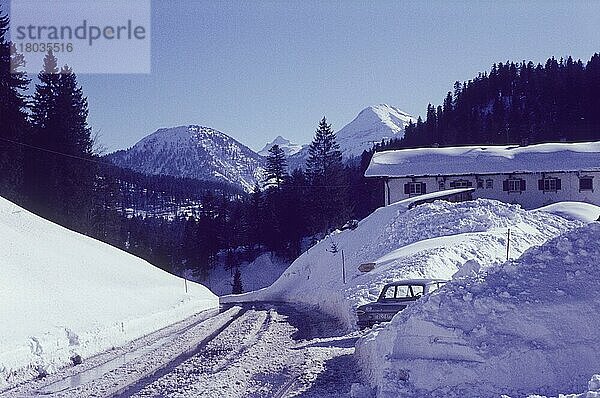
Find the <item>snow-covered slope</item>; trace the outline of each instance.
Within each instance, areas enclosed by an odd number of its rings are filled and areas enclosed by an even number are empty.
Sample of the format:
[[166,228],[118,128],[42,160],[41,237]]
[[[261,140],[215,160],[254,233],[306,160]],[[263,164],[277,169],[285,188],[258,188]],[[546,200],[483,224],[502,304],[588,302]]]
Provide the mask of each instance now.
[[404,134],[404,130],[409,121],[417,122],[415,118],[395,107],[385,104],[380,104],[373,106],[367,107],[360,112],[356,118],[337,132],[337,140],[343,153],[344,157],[349,158],[355,156],[360,156],[364,150],[369,150],[376,143],[393,138],[402,138]]
[[0,387],[47,372],[68,363],[71,356],[78,354],[85,358],[104,350],[120,345],[185,318],[202,310],[218,306],[218,298],[202,285],[189,282],[187,295],[183,280],[167,273],[136,257],[108,245],[66,229],[34,215],[0,197]]
[[[431,277],[440,278],[449,278],[465,263],[470,260],[475,261],[484,268],[505,261],[507,227],[511,228],[511,258],[517,258],[526,250],[581,224],[549,213],[525,211],[518,206],[490,200],[479,200],[455,204],[441,201],[421,205],[407,211],[407,202],[401,202],[379,209],[359,223],[357,229],[335,232],[296,259],[275,283],[267,288],[240,296],[232,296],[221,299],[225,301],[252,300],[279,300],[312,304],[346,322],[349,327],[354,327],[356,320],[354,313],[356,306],[376,299],[383,284],[399,279]],[[375,270],[363,275],[358,269],[359,265],[367,262],[376,262]],[[346,285],[342,280],[342,249],[345,261]]]
[[130,149],[119,151],[106,156],[115,165],[148,174],[195,178],[201,180],[213,180],[230,183],[238,186],[247,191],[251,191],[257,181],[262,179],[265,159],[234,139],[223,133],[214,129],[206,127],[192,125],[160,129],[138,142]]
[[[370,372],[370,379],[378,389],[377,397],[418,397],[427,396],[460,397],[488,397],[506,394],[516,398],[536,393],[555,397],[563,391],[581,391],[585,389],[590,376],[600,371],[600,319],[597,315],[600,311],[600,278],[600,223],[595,222],[558,237],[539,247],[533,248],[517,260],[489,269],[486,274],[458,279],[395,316],[388,327],[377,329],[358,343],[357,353]],[[590,390],[597,390],[597,383],[590,384]]]
[[268,142],[258,154],[265,157],[269,156],[269,151],[274,145],[278,145],[284,152],[287,157],[294,155],[299,152],[304,148],[308,146],[307,144],[303,145],[295,143],[293,143],[289,140],[281,136],[277,136],[272,142]]

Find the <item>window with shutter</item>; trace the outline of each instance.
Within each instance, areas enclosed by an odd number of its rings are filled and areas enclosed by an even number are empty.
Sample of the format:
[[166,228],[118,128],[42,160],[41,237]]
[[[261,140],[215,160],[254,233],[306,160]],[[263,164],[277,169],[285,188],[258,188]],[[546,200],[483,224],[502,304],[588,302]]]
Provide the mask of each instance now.
[[453,188],[465,188],[472,187],[472,181],[461,179],[459,180],[455,180],[450,182],[450,187]]
[[526,190],[526,183],[524,179],[516,179],[512,178],[512,179],[505,180],[503,183],[503,189],[504,191],[513,192],[521,192]]
[[546,192],[556,192],[556,191],[561,189],[561,180],[558,178],[543,178],[545,179],[538,180],[538,189],[542,190]]
[[425,185],[424,183],[416,182],[410,182],[409,185],[409,194],[412,195],[419,195],[424,193]]

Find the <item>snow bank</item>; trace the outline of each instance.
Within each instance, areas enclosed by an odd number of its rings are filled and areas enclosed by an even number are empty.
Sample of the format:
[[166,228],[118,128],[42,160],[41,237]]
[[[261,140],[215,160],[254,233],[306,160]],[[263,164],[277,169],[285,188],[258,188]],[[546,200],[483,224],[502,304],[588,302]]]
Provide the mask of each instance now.
[[[559,398],[600,398],[600,375],[596,374],[597,375],[593,375],[588,384],[587,392],[579,394],[559,394]],[[536,395],[529,395],[528,398],[547,398],[546,396]]]
[[189,282],[187,295],[183,280],[167,273],[138,258],[108,245],[66,229],[34,215],[0,197],[0,318],[2,325],[0,329],[0,390],[19,381],[50,372],[69,363],[71,357],[77,354],[84,358],[113,347],[118,346],[187,317],[202,310],[218,306],[218,298],[202,285]]
[[592,223],[553,239],[540,247],[530,249],[519,259],[491,269],[483,276],[458,279],[397,315],[386,328],[378,328],[357,344],[357,352],[361,362],[367,369],[380,397],[410,396],[498,396],[502,393],[515,397],[531,394],[556,395],[561,391],[581,391],[585,389],[590,375],[600,371],[600,352],[597,348],[600,337],[600,299],[598,295],[600,288],[600,223]]
[[[401,202],[379,209],[359,223],[357,229],[335,232],[300,256],[271,287],[243,295],[223,297],[222,301],[278,300],[316,305],[326,312],[345,322],[348,327],[355,327],[356,320],[354,310],[357,306],[376,299],[383,285],[394,280],[409,278],[450,278],[466,261],[473,260],[485,268],[506,261],[506,250],[507,228],[511,228],[511,258],[517,258],[526,250],[580,224],[548,213],[526,211],[517,206],[490,200],[481,199],[457,204],[440,201],[421,205],[407,211],[406,203]],[[375,269],[365,275],[358,270],[359,264],[375,261]],[[342,250],[344,254],[346,284],[343,283]]]
[[[249,292],[263,288],[273,283],[285,270],[289,266],[290,262],[280,258],[267,251],[259,256],[251,262],[244,262],[239,265],[242,281],[243,291]],[[234,269],[227,269],[223,264],[219,264],[215,269],[210,272],[208,280],[204,282],[216,295],[224,295],[231,294],[234,277]]]
[[600,207],[592,204],[581,202],[560,202],[535,209],[538,211],[543,211],[559,215],[568,219],[579,220],[587,223],[600,220]]

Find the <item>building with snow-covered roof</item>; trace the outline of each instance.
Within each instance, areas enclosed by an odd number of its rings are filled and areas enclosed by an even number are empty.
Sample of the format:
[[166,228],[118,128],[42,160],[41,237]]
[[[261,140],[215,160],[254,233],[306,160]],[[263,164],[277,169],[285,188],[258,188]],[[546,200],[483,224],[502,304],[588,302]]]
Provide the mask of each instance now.
[[578,201],[600,205],[600,142],[589,142],[585,143],[553,143],[524,146],[477,146],[438,148],[423,148],[396,150],[375,153],[365,173],[365,177],[378,177],[383,180],[386,205],[411,197],[437,191],[459,188],[474,188],[472,198],[486,198],[499,200],[508,203],[517,203],[526,208],[532,208],[563,201]]

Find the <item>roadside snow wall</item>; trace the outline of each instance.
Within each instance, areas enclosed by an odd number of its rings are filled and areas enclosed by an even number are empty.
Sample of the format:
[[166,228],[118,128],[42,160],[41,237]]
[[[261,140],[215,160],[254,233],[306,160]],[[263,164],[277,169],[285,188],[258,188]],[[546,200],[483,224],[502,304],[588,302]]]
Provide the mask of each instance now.
[[[440,201],[424,204],[408,210],[405,204],[400,202],[379,209],[359,223],[355,230],[336,231],[296,259],[275,283],[267,288],[242,295],[222,297],[221,302],[272,300],[303,303],[315,305],[344,322],[350,328],[354,328],[356,320],[354,310],[359,305],[376,299],[383,285],[394,280],[409,278],[450,278],[465,263],[470,260],[475,261],[483,268],[504,262],[506,258],[507,228],[511,228],[510,258],[517,258],[530,247],[538,245],[583,223],[569,220],[549,213],[524,211],[521,207],[491,200],[479,199],[474,201],[455,203]],[[365,275],[358,270],[359,264],[375,261],[375,269]],[[343,283],[342,264],[342,250],[344,254],[346,284]]]
[[518,398],[530,394],[557,395],[562,391],[580,391],[585,389],[590,376],[600,371],[600,316],[600,223],[592,223],[529,250],[519,259],[491,269],[482,276],[456,280],[397,315],[387,327],[376,329],[357,343],[357,354],[378,392],[377,397],[497,397],[503,394]]

